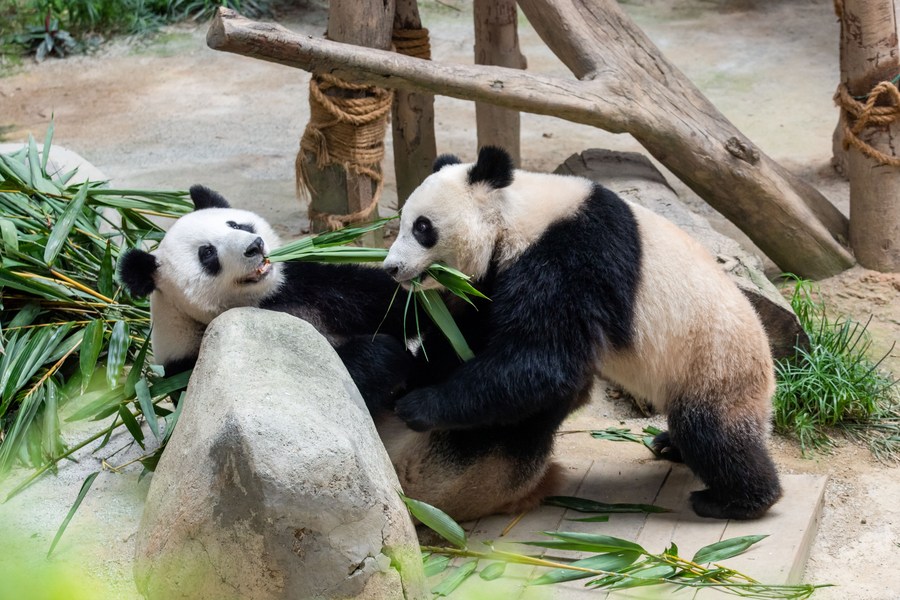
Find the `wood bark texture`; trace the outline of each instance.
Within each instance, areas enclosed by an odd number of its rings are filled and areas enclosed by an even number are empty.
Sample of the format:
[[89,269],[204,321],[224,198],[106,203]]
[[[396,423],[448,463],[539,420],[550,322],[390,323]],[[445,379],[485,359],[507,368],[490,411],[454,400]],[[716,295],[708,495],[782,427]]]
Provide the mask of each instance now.
[[[392,111],[392,129],[394,162],[399,210],[412,192],[431,172],[436,156],[436,144],[434,126],[434,94],[403,90],[396,90],[394,97]],[[422,27],[416,0],[396,0],[394,22],[394,29],[418,29]]]
[[[871,269],[890,272],[900,272],[900,167],[883,163],[862,153],[858,147],[850,146],[847,152],[847,173],[850,183],[850,243],[860,264]],[[842,81],[851,95],[858,98],[867,96],[878,83],[889,80],[900,72],[900,48],[898,44],[898,9],[900,2],[892,0],[844,0],[840,6],[841,38],[841,65]],[[858,135],[859,139],[881,153],[894,158],[900,158],[900,120],[892,123],[866,126]]]
[[[475,44],[475,65],[492,65],[525,70],[527,63],[519,48],[517,28],[517,20],[518,14],[515,0],[475,0],[473,4]],[[503,147],[509,152],[516,166],[521,166],[520,129],[520,115],[519,111],[498,107],[490,103],[476,102],[477,143],[479,148],[488,145]]]
[[583,81],[574,81],[499,67],[429,64],[397,55],[296,34],[277,25],[252,22],[227,9],[220,9],[206,37],[209,47],[312,71],[326,71],[355,81],[401,89],[420,90],[562,118],[619,133],[630,133],[655,157],[728,219],[741,228],[781,269],[806,277],[821,278],[840,272],[855,263],[852,256],[839,240],[846,239],[847,220],[817,191],[763,154],[712,106],[675,67],[669,64],[614,3],[601,0],[591,3],[562,0],[550,3],[521,0],[520,5],[543,38],[556,38],[550,46]]
[[[330,0],[326,37],[331,40],[366,47],[387,50],[391,48],[391,36],[394,13],[394,3],[380,0]],[[321,213],[346,214],[358,211],[369,205],[378,186],[368,177],[357,173],[349,172],[339,165],[331,165],[319,170],[313,156],[300,150],[306,163],[306,171],[310,192],[310,207]],[[329,228],[324,221],[312,219],[310,225],[312,231],[323,231]],[[364,242],[368,244],[380,243],[380,232],[365,235]],[[355,97],[366,92],[348,92],[344,96]]]

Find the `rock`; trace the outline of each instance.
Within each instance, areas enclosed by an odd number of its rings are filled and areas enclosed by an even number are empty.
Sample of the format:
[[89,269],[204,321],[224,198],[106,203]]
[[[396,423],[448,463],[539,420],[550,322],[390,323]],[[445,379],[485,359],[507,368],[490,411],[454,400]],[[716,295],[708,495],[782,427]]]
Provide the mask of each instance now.
[[614,191],[624,198],[641,205],[667,218],[679,226],[707,248],[729,274],[755,307],[766,330],[774,358],[792,356],[796,345],[808,347],[808,337],[790,306],[777,289],[765,276],[759,258],[747,252],[735,241],[714,230],[705,218],[693,212],[684,205],[659,171],[647,157],[638,153],[613,151],[602,149],[589,149],[579,154],[574,154],[556,169],[556,173],[577,175],[591,179]]
[[214,320],[208,328],[177,427],[153,477],[136,542],[135,582],[149,600],[206,599],[275,600],[356,598],[393,600],[424,598],[424,578],[414,526],[398,495],[399,483],[362,400],[347,371],[327,341],[310,324],[286,314],[248,308],[230,310]]

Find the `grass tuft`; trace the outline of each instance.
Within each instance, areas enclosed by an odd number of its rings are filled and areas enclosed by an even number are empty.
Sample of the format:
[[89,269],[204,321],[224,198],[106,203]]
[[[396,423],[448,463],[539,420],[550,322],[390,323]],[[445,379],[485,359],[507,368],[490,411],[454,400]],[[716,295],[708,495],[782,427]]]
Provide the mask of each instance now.
[[793,357],[776,361],[777,388],[774,400],[776,430],[782,433],[797,435],[804,455],[812,450],[827,450],[834,444],[835,434],[842,434],[867,442],[876,457],[882,460],[900,460],[900,399],[897,392],[897,380],[879,367],[893,349],[876,361],[870,360],[871,341],[867,331],[871,319],[864,324],[845,318],[829,319],[825,307],[811,281],[797,279],[791,299],[791,304],[810,340],[809,349],[797,349]]

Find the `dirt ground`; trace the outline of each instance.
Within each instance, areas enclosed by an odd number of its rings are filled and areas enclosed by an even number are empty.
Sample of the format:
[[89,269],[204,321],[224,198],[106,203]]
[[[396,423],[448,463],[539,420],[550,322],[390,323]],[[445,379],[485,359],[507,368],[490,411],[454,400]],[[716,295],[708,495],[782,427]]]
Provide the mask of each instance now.
[[[152,41],[118,40],[94,55],[27,65],[0,79],[0,130],[10,142],[32,133],[40,140],[52,116],[56,125],[56,142],[80,153],[122,187],[185,188],[199,182],[218,190],[237,205],[262,213],[286,236],[306,231],[305,208],[294,198],[293,163],[299,139],[308,116],[306,72],[207,50],[204,42],[205,26],[170,27]],[[848,211],[848,185],[830,169],[831,134],[838,115],[830,100],[837,81],[838,29],[831,0],[793,0],[750,2],[698,0],[650,0],[625,3],[624,7],[670,59],[681,68],[734,123],[766,152],[813,183],[843,210]],[[815,598],[900,599],[900,581],[895,568],[900,552],[900,468],[877,463],[865,448],[847,442],[829,454],[803,459],[795,442],[776,437],[772,444],[781,471],[829,474],[824,512],[810,558],[806,581],[838,585],[816,593]],[[875,352],[885,353],[900,336],[900,275],[878,274],[858,268],[819,283],[833,314],[846,314],[864,322],[871,314]],[[522,115],[522,155],[525,169],[552,170],[570,154],[594,147],[641,151],[635,140],[548,117]],[[422,3],[425,23],[430,27],[435,60],[472,63],[471,7],[462,0]],[[438,149],[472,159],[475,152],[474,109],[471,103],[439,97],[436,102]],[[567,77],[567,71],[523,20],[519,35],[531,70]],[[280,16],[286,27],[317,35],[324,30],[325,14],[320,5]],[[667,173],[680,195],[724,232],[746,241],[736,228],[716,214]],[[384,210],[396,204],[392,173],[388,168]],[[885,364],[900,374],[900,351],[895,349]]]

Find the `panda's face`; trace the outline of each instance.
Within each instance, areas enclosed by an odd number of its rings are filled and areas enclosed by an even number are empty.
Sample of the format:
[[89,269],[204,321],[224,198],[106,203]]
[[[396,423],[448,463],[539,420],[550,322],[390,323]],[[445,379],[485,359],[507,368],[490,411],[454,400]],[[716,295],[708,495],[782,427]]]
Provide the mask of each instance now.
[[255,305],[275,291],[281,282],[280,265],[271,263],[267,259],[268,251],[281,244],[278,237],[265,220],[251,212],[228,208],[206,208],[183,216],[171,226],[154,254],[158,266],[154,277],[156,289],[168,296],[186,312],[199,319],[207,318],[233,307]]
[[[398,236],[392,245],[384,262],[384,268],[399,282],[407,286],[433,263],[442,262],[477,279],[487,273],[501,225],[500,214],[503,204],[501,189],[507,186],[512,179],[512,164],[507,153],[495,148],[484,148],[475,164],[460,164],[457,158],[450,156],[441,156],[435,164],[435,170],[410,196],[403,207]],[[437,287],[436,281],[424,280],[423,287]]]

